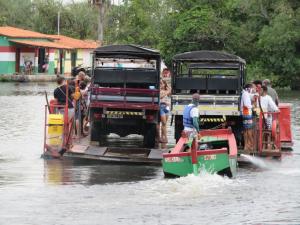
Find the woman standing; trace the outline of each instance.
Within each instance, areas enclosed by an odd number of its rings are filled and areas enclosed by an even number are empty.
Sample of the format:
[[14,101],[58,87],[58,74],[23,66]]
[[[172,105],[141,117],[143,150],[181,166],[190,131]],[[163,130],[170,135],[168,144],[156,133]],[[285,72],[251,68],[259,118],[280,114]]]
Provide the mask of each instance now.
[[167,123],[170,111],[171,97],[171,89],[166,80],[161,80],[160,83],[160,120],[161,124],[160,131],[161,135],[160,136],[160,142],[162,143],[166,143],[168,142],[167,135]]

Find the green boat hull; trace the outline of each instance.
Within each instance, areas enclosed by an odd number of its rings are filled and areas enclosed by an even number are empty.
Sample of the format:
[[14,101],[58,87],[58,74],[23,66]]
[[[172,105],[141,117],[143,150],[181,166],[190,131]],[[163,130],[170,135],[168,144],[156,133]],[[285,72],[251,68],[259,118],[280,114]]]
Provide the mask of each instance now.
[[164,174],[167,176],[186,176],[189,174],[197,175],[202,172],[212,173],[212,174],[216,173],[221,175],[225,175],[229,177],[235,177],[237,170],[237,148],[234,135],[230,129],[218,129],[216,130],[206,130],[200,131],[199,135],[201,136],[200,141],[195,138],[191,138],[187,135],[183,135],[179,140],[171,152],[164,154],[162,162]]
[[[229,177],[233,177],[236,175],[236,171],[237,157],[231,157],[226,153],[220,153],[222,154],[204,155],[198,156],[197,169],[198,167],[198,173],[205,172],[213,174],[216,173],[221,175],[225,175]],[[194,168],[190,156],[182,156],[180,157],[176,157],[164,158],[162,163],[164,172],[166,176],[175,176],[179,177],[194,173]]]

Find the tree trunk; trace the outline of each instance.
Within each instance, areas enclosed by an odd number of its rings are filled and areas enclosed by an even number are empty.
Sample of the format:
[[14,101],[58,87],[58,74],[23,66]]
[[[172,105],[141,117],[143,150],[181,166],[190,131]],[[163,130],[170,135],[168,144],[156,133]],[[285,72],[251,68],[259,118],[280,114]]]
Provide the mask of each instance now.
[[98,30],[98,39],[100,42],[101,44],[103,41],[103,37],[104,21],[105,5],[105,0],[100,0],[99,3],[98,7],[99,13]]

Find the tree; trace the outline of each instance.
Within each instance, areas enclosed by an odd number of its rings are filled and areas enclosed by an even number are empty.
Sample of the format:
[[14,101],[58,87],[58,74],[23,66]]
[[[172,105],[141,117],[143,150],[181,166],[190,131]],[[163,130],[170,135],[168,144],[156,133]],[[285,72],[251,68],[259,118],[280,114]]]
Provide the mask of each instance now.
[[120,5],[112,5],[110,11],[108,15],[108,22],[105,31],[105,39],[106,43],[129,43],[138,44],[151,47],[155,47],[158,46],[159,40],[160,24],[164,18],[165,10],[165,1],[155,0],[147,0],[143,1],[135,0],[126,0]]
[[278,4],[275,14],[271,20],[269,26],[264,26],[259,35],[258,47],[260,48],[261,52],[261,61],[266,69],[272,73],[281,77],[279,79],[279,83],[283,86],[288,85],[287,81],[292,81],[295,77],[299,78],[300,74],[300,53],[299,49],[300,33],[300,24],[299,20],[300,18],[299,14],[300,10],[299,8],[296,12],[288,5],[288,2]]
[[30,0],[20,0],[16,1],[12,0],[0,0],[0,24],[10,26],[18,27],[28,29],[32,29],[32,25],[33,25],[31,16],[33,11],[32,5]]
[[163,23],[161,37],[160,48],[168,64],[170,64],[171,59],[174,54],[187,51],[198,50],[219,50],[234,49],[230,44],[234,43],[230,40],[235,31],[231,21],[226,17],[224,1],[215,0],[213,1],[208,1],[204,0],[198,1],[190,0],[186,1],[174,0],[169,0],[167,4],[171,5],[165,23]]
[[42,33],[49,34],[56,34],[57,32],[57,16],[59,11],[61,12],[61,16],[64,13],[65,9],[62,4],[61,2],[54,0],[33,0],[34,12],[33,18],[34,24],[34,30],[35,30]]

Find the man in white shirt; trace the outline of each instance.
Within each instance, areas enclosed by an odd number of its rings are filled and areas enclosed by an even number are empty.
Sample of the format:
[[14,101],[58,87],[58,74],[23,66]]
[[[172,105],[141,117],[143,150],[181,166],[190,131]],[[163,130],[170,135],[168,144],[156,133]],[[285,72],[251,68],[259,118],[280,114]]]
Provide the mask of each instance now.
[[[268,90],[268,87],[266,86],[262,86],[262,92],[260,98],[260,103],[259,103],[261,108],[265,113],[268,112],[278,112],[279,110],[272,98],[272,97],[267,94]],[[270,114],[265,114],[267,128],[270,129],[271,129],[272,125],[272,115]]]
[[[262,90],[260,98],[258,103],[260,108],[264,113],[269,112],[267,113],[274,112],[278,112],[279,110],[272,98],[272,97],[267,94],[268,90],[267,86],[262,86]],[[264,133],[262,139],[263,137],[263,149],[272,149],[271,141],[272,139],[272,135],[269,133]],[[263,116],[265,128],[271,130],[272,128],[273,117],[272,114],[264,114],[264,118]]]
[[277,94],[276,90],[272,88],[271,83],[272,82],[268,79],[266,79],[262,82],[264,83],[262,84],[266,86],[268,90],[267,89],[267,94],[271,97],[274,102],[275,102],[276,106],[278,106],[279,102],[278,94]]
[[253,85],[251,84],[246,84],[242,93],[240,107],[243,120],[243,124],[244,144],[244,148],[245,152],[249,153],[253,151],[254,143],[253,123],[252,111],[251,96]]

